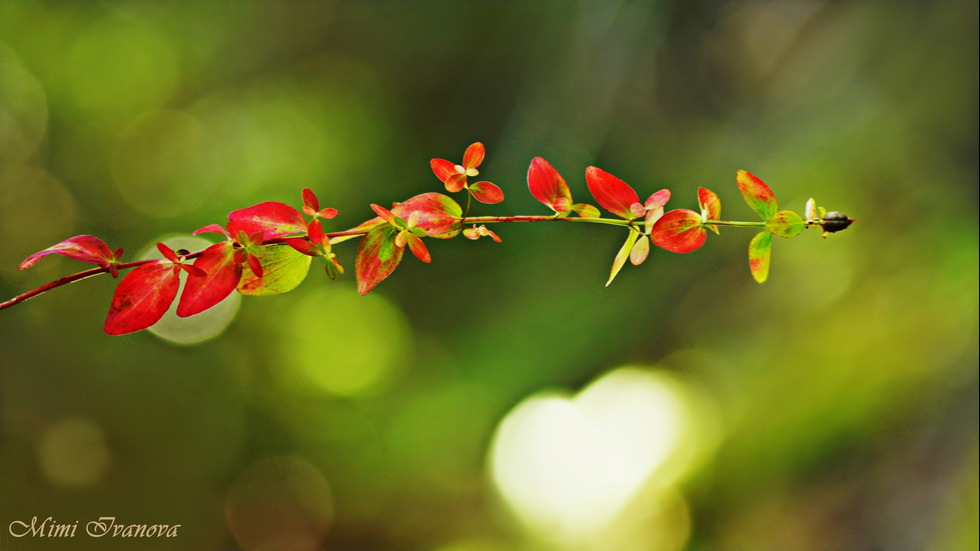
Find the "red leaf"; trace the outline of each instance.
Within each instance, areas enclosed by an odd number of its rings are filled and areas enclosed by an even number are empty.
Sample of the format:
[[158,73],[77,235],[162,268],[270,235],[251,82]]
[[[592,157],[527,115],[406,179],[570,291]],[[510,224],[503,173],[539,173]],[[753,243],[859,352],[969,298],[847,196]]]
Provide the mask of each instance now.
[[587,167],[586,172],[586,180],[590,191],[598,203],[609,212],[627,220],[631,220],[637,217],[631,210],[632,205],[639,202],[639,198],[634,189],[618,178],[596,167]]
[[737,184],[742,194],[749,206],[761,216],[763,220],[767,220],[777,213],[778,209],[778,204],[773,192],[763,181],[750,173],[740,169],[737,173]]
[[169,247],[163,243],[157,243],[157,247],[161,254],[168,260],[175,264],[180,264],[180,260],[176,253]]
[[108,247],[101,239],[87,235],[79,235],[68,239],[39,252],[33,254],[28,257],[19,265],[19,269],[26,269],[32,266],[45,256],[51,254],[58,254],[79,261],[105,267],[109,265],[115,257]]
[[474,198],[478,201],[485,204],[495,204],[504,201],[504,195],[501,189],[493,183],[482,181],[468,186]]
[[431,256],[425,245],[419,237],[409,232],[404,232],[401,234],[406,235],[409,248],[416,257],[423,262],[428,263],[431,261]]
[[[719,197],[713,192],[703,187],[699,187],[698,192],[698,201],[702,212],[708,220],[716,220],[720,219],[721,206]],[[707,227],[717,234],[719,233],[717,225],[710,225]]]
[[379,226],[369,231],[362,239],[360,243],[355,264],[355,269],[359,295],[365,295],[392,273],[402,259],[404,252],[404,248],[396,247],[394,243],[396,230],[390,226]]
[[461,230],[462,209],[454,200],[447,196],[437,193],[426,193],[414,197],[393,207],[390,212],[408,221],[414,213],[418,212],[416,225],[414,226],[424,230],[427,236],[443,239],[451,238],[458,234]]
[[463,159],[463,167],[467,169],[476,168],[483,162],[485,155],[485,148],[483,144],[479,142],[477,142],[470,145],[465,151]]
[[308,230],[308,237],[311,242],[318,245],[324,241],[325,236],[322,228],[322,224],[319,219],[314,219],[310,224]]
[[291,238],[284,241],[287,244],[297,251],[309,256],[323,256],[323,252],[315,245],[306,239],[298,238]]
[[224,228],[217,224],[210,224],[197,230],[192,235],[198,235],[202,233],[218,233],[224,235],[227,239],[232,239],[231,234]]
[[439,180],[445,183],[452,175],[457,174],[455,164],[443,159],[431,159],[430,165],[434,173]]
[[233,235],[237,235],[241,230],[250,235],[260,231],[265,241],[297,233],[305,233],[307,229],[306,222],[300,213],[292,207],[283,203],[270,201],[233,211],[229,215],[229,232]]
[[701,224],[701,215],[695,212],[685,209],[678,209],[667,213],[658,220],[652,230],[651,237],[654,244],[671,252],[684,253],[692,252],[702,246],[706,239],[707,233]]
[[231,242],[225,241],[211,246],[204,250],[192,265],[205,273],[203,277],[192,276],[187,278],[176,312],[179,317],[186,317],[196,314],[208,309],[222,301],[235,289],[242,275],[242,263],[237,261],[234,247]]
[[122,335],[142,330],[153,325],[164,315],[176,296],[179,286],[179,267],[168,261],[161,260],[141,265],[135,268],[121,280],[115,291],[104,327],[106,333],[112,335]]
[[667,189],[661,189],[650,196],[643,205],[647,209],[653,209],[659,207],[663,207],[670,200],[671,192]]
[[314,216],[320,209],[319,202],[314,192],[307,188],[303,188],[302,194],[304,205],[304,212],[310,216]]
[[390,224],[397,227],[396,215],[387,209],[376,204],[371,204],[371,209],[383,219]]
[[[535,157],[531,163],[527,175],[529,189],[532,195],[539,201],[558,213],[568,212],[572,202],[572,197],[567,183],[552,165],[542,157]],[[560,199],[564,199],[561,205],[557,204]]]

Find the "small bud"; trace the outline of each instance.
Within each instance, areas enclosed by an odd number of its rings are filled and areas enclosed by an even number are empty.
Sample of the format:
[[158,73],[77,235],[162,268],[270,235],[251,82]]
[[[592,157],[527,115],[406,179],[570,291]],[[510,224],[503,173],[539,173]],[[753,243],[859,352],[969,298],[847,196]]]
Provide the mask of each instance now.
[[851,225],[855,220],[848,217],[842,213],[834,211],[826,214],[822,219],[820,223],[826,233],[834,233],[845,229]]
[[811,197],[806,203],[805,212],[805,216],[807,220],[812,220],[817,218],[817,210],[815,200]]

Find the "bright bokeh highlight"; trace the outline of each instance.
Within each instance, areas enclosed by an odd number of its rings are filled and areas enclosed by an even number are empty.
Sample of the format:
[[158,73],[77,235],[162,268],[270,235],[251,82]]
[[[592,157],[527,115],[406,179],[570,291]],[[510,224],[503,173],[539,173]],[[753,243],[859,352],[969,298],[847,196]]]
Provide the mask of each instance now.
[[674,483],[688,468],[693,457],[690,451],[699,429],[692,414],[690,399],[683,386],[663,373],[634,368],[622,368],[604,375],[572,398],[563,393],[545,392],[530,397],[516,407],[502,420],[494,439],[491,452],[492,477],[503,497],[521,520],[541,536],[568,544],[602,533],[625,512],[626,507],[646,491],[658,492]]

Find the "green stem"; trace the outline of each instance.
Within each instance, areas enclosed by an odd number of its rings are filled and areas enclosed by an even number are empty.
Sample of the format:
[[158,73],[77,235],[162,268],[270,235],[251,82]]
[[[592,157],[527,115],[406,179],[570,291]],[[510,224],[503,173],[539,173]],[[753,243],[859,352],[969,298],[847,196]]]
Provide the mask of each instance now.
[[739,227],[766,227],[766,221],[751,222],[747,221],[730,221],[714,220],[710,220],[706,225],[728,226]]

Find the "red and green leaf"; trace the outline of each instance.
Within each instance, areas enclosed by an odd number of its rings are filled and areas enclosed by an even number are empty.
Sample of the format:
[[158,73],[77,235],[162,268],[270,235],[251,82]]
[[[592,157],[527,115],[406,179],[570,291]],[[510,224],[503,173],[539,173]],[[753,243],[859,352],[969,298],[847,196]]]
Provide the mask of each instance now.
[[[290,291],[299,285],[307,276],[311,262],[311,257],[300,252],[286,244],[276,244],[263,247],[261,258],[250,254],[249,260],[243,268],[241,278],[236,289],[243,295],[272,295],[284,293]],[[259,263],[262,267],[258,270],[253,267],[253,263]]]
[[233,211],[229,215],[229,221],[228,230],[231,235],[237,235],[239,231],[244,231],[248,236],[260,231],[265,240],[268,240],[300,233],[306,233],[307,225],[302,215],[294,208],[283,203],[270,201],[261,203],[250,207]]
[[638,231],[631,229],[627,239],[617,254],[612,265],[609,278],[606,284],[607,287],[614,279],[630,256],[636,242],[640,234]]
[[397,230],[390,226],[379,226],[370,230],[362,239],[359,246],[355,263],[355,271],[358,287],[358,293],[364,295],[371,291],[375,286],[389,276],[403,259],[404,248],[396,247],[394,242]]
[[485,204],[495,204],[504,201],[504,195],[501,189],[494,184],[484,181],[469,185],[469,189],[474,199]]
[[777,213],[771,217],[766,222],[766,229],[773,235],[786,238],[790,238],[795,236],[802,232],[805,226],[803,218],[796,212],[789,210],[785,210]]
[[739,170],[737,173],[737,184],[743,196],[750,207],[761,216],[763,220],[767,220],[777,213],[778,209],[778,203],[772,191],[763,181],[747,171]]
[[242,276],[242,263],[236,259],[236,252],[232,242],[226,241],[212,245],[203,251],[194,262],[193,266],[203,271],[204,276],[189,276],[186,281],[177,307],[176,314],[181,317],[187,317],[204,311],[219,303],[235,290]]
[[602,207],[611,213],[624,219],[631,220],[638,216],[632,211],[632,205],[639,203],[639,197],[633,188],[618,178],[596,167],[587,167],[586,172],[586,178],[588,187],[593,196]]
[[414,197],[390,209],[392,213],[406,220],[412,217],[413,213],[419,213],[415,227],[421,228],[427,236],[442,239],[448,239],[453,237],[461,231],[462,208],[450,197],[437,193],[426,193]]
[[469,145],[464,153],[463,162],[463,167],[468,170],[479,166],[483,162],[485,155],[485,147],[480,141]]
[[772,240],[772,234],[767,231],[763,231],[756,235],[749,244],[749,264],[752,275],[757,282],[762,283],[767,279],[770,265]]
[[122,335],[146,329],[160,320],[172,303],[179,289],[179,267],[168,260],[160,260],[141,265],[135,268],[121,280],[115,291],[103,330],[110,335]]
[[572,203],[572,197],[566,181],[548,161],[540,157],[535,157],[529,167],[527,179],[530,192],[536,199],[550,208],[557,213],[568,213]]
[[[698,199],[700,208],[702,212],[702,216],[707,220],[720,220],[721,207],[720,200],[715,193],[700,186],[698,192]],[[717,225],[709,225],[708,228],[718,234],[719,232]]]
[[115,261],[116,257],[106,244],[101,239],[88,235],[78,235],[70,238],[46,249],[35,253],[28,257],[19,265],[19,269],[26,269],[38,262],[41,258],[50,254],[58,254],[81,262],[94,264],[104,268]]
[[703,227],[700,214],[686,209],[678,209],[665,214],[656,222],[651,233],[651,238],[654,244],[669,251],[679,253],[689,253],[701,247],[705,243],[707,232]]

